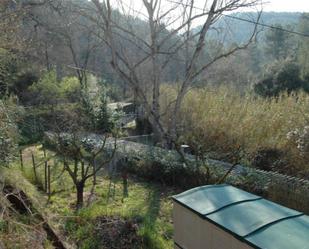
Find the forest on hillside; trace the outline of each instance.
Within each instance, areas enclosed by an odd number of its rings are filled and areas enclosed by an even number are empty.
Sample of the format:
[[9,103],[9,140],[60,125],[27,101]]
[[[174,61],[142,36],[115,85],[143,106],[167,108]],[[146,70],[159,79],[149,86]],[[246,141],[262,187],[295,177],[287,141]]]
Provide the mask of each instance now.
[[53,248],[164,249],[173,248],[172,195],[196,186],[227,183],[308,214],[308,201],[309,157],[309,13],[283,12],[246,12],[242,10],[259,6],[260,0],[207,0],[204,8],[197,8],[193,1],[143,0],[139,6],[127,1],[71,0],[0,0],[0,160],[0,248]]

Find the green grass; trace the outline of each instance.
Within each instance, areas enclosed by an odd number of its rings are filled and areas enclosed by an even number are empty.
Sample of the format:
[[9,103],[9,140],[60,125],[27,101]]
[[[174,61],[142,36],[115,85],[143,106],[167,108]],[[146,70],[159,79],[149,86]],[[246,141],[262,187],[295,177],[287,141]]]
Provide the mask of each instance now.
[[45,210],[42,204],[46,203],[47,199],[37,191],[36,187],[29,182],[22,174],[18,167],[19,167],[18,163],[11,165],[11,168],[0,167],[0,184],[13,187],[14,189],[21,190],[26,194],[32,205],[31,210],[32,208],[33,215],[25,214],[21,214],[9,208],[10,206],[9,202],[4,197],[2,191],[0,194],[1,201],[0,206],[3,212],[0,221],[0,239],[6,248],[19,249],[41,248],[42,244],[44,244],[44,248],[49,249],[54,248],[48,240],[44,230],[42,227],[42,221],[39,216],[35,216],[38,212],[44,214]]
[[[166,249],[173,248],[173,243],[172,239],[173,233],[172,220],[172,203],[169,197],[174,194],[173,190],[151,183],[147,183],[134,178],[129,178],[128,183],[128,197],[125,196],[122,180],[116,177],[112,181],[105,175],[99,176],[97,185],[95,191],[95,200],[87,207],[87,196],[91,189],[91,179],[87,182],[85,190],[85,207],[76,214],[75,209],[76,193],[71,179],[66,172],[62,173],[62,165],[58,158],[54,158],[48,162],[51,166],[52,180],[52,189],[53,193],[49,202],[42,203],[46,212],[49,214],[52,223],[56,225],[58,229],[64,232],[68,240],[78,244],[79,248],[89,249],[96,248],[99,242],[93,234],[95,233],[97,218],[106,216],[113,217],[120,217],[125,219],[138,221],[138,234],[142,239],[142,248],[153,249]],[[43,155],[41,147],[32,147],[25,150],[24,155],[24,175],[34,183],[31,154],[30,150],[32,150],[38,163],[43,160]],[[44,173],[42,167],[37,168],[37,172],[39,180],[39,185],[42,185]],[[47,151],[47,158],[54,153]]]
[[[78,217],[74,217],[75,215],[73,208],[75,201],[75,190],[73,193],[69,191],[56,195],[51,198],[51,203],[48,207],[51,212],[57,213],[63,216],[72,216],[73,218],[64,218],[65,229],[69,234],[71,240],[83,241],[81,248],[87,248],[87,238],[93,234],[95,227],[93,227],[95,219],[99,217],[108,216],[113,217],[118,216],[130,219],[136,219],[140,221],[138,233],[143,239],[145,248],[160,248],[164,249],[173,248],[172,239],[172,230],[171,217],[172,203],[168,197],[171,193],[162,191],[161,187],[151,184],[144,183],[134,180],[129,180],[128,193],[128,197],[124,198],[122,182],[116,178],[112,185],[112,190],[110,190],[110,182],[105,178],[99,178],[99,183],[96,187],[96,201],[78,212]],[[85,192],[89,191],[90,185],[88,185]],[[107,194],[111,192],[110,196]]]

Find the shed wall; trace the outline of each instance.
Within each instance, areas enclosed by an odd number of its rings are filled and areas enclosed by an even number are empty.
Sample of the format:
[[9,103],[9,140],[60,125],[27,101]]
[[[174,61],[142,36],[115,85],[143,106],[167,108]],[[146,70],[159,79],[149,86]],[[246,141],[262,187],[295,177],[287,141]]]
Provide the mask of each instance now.
[[[176,202],[174,202],[173,214],[174,226],[174,241],[184,249],[251,249],[254,248],[240,241],[235,237],[228,233],[206,220],[202,218],[190,210],[184,207]],[[176,244],[174,249],[180,249]]]
[[[184,249],[201,249],[203,248],[201,244],[202,236],[202,225],[203,220],[189,210],[174,202],[173,214],[174,226],[174,241],[178,244]],[[204,231],[204,236],[206,236],[210,233],[208,231]],[[203,249],[206,249],[205,244]]]

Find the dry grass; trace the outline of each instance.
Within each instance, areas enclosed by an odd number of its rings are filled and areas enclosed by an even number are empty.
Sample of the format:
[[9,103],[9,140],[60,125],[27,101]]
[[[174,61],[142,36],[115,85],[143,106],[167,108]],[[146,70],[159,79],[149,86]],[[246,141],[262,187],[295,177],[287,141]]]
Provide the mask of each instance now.
[[[188,93],[183,104],[180,127],[182,128],[182,140],[192,145],[196,142],[208,148],[208,150],[218,152],[226,152],[236,145],[241,147],[243,152],[243,163],[249,163],[253,155],[262,148],[271,148],[281,150],[285,155],[289,165],[299,171],[309,171],[309,169],[306,163],[307,159],[300,155],[296,145],[287,139],[287,133],[297,128],[301,129],[308,124],[309,116],[309,98],[308,94],[302,93],[292,96],[283,95],[276,99],[268,99],[262,98],[249,94],[242,95],[234,90],[229,89],[225,87],[216,89],[212,88],[195,89]],[[164,87],[161,105],[163,110],[167,107],[169,102],[175,95],[176,90],[170,87]]]

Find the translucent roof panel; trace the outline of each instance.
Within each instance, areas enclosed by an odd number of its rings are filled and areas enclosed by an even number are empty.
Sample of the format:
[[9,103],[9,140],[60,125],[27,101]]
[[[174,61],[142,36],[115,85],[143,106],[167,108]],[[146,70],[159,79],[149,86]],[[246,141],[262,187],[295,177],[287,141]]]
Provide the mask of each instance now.
[[279,220],[294,216],[301,215],[301,213],[294,210],[289,209],[264,199],[259,199],[261,200],[257,200],[240,203],[236,205],[232,205],[212,214],[206,216],[207,218],[220,225],[226,229],[242,237],[247,235],[257,230],[264,226]]
[[237,203],[245,201],[252,200],[261,199],[261,197],[251,194],[236,188],[229,185],[210,185],[208,186],[204,186],[192,189],[175,196],[173,196],[173,199],[179,202],[183,205],[203,216],[217,211],[227,206]]
[[304,215],[297,218],[283,220],[272,225],[266,227],[246,237],[246,240],[259,247],[260,248],[283,249],[309,249],[309,217]]
[[246,192],[229,185],[214,185],[212,186],[206,186],[195,188],[175,196],[172,198],[178,203],[196,213],[207,222],[211,222],[237,238],[255,248],[264,249],[309,249],[309,217],[298,211],[284,207],[255,195]]

